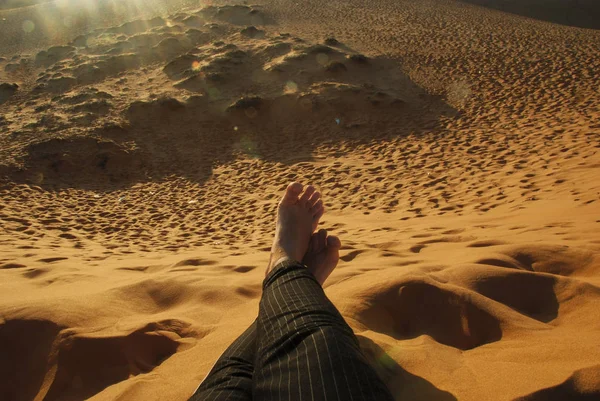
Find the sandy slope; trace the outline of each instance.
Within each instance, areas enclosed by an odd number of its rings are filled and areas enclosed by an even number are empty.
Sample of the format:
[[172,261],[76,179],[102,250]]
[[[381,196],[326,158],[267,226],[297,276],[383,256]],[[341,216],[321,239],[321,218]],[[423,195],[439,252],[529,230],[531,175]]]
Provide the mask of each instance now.
[[223,350],[255,318],[270,241],[277,198],[290,180],[316,183],[328,206],[323,226],[343,239],[342,260],[325,289],[356,332],[367,354],[399,400],[584,400],[600,398],[600,123],[600,31],[583,29],[597,10],[591,5],[583,18],[563,18],[565,5],[557,2],[555,13],[529,6],[526,19],[505,3],[437,1],[269,1],[254,6],[192,7],[174,9],[129,7],[130,15],[107,7],[100,18],[80,9],[63,9],[78,25],[50,37],[34,30],[29,37],[22,33],[23,21],[39,18],[54,2],[0,11],[7,40],[0,47],[0,240],[0,400],[186,400]]

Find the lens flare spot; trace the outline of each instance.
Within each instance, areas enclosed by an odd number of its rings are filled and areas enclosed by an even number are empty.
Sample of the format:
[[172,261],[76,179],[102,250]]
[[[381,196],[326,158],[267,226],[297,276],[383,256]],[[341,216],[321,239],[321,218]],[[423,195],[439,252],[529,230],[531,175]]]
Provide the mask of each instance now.
[[35,28],[35,24],[30,20],[25,20],[22,25],[22,29],[27,33],[33,32]]
[[263,18],[259,15],[254,15],[252,16],[251,17],[251,25],[256,26],[263,25],[264,23],[264,22]]
[[318,53],[316,56],[316,60],[320,65],[325,66],[329,61],[329,57],[324,53]]
[[388,354],[384,353],[381,353],[383,354],[379,356],[378,361],[379,364],[386,369],[393,369],[396,364],[396,363]]
[[298,90],[298,86],[295,82],[291,81],[287,81],[289,82],[286,82],[284,92],[287,93],[296,93]]
[[312,110],[313,103],[312,102],[310,98],[305,97],[301,99],[300,99],[299,103],[303,110]]
[[43,173],[39,172],[39,173],[34,174],[32,178],[31,176],[31,180],[36,184],[42,184],[45,178]]
[[192,64],[192,70],[195,71],[200,71],[201,66],[199,61],[194,61]]
[[213,100],[219,99],[221,94],[220,95],[220,91],[216,88],[212,87],[208,87],[210,88],[207,88],[207,93],[210,99]]
[[260,158],[260,152],[259,154],[257,143],[249,137],[244,136],[240,140],[236,145],[237,148],[251,158]]
[[255,107],[250,107],[244,110],[244,111],[247,117],[251,118],[255,118],[258,114],[258,112]]
[[235,126],[233,127],[234,131],[238,131],[239,127],[238,129],[238,126]]

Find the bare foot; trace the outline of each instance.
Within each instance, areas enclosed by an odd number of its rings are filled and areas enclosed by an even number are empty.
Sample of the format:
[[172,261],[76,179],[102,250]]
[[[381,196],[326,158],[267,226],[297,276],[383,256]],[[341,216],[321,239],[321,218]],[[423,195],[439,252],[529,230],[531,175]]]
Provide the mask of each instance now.
[[332,236],[328,236],[326,230],[322,229],[312,235],[309,244],[308,250],[304,256],[303,262],[321,285],[321,287],[337,265],[339,260],[339,250],[341,247],[341,242],[338,237]]
[[314,187],[309,185],[304,189],[302,185],[298,183],[291,183],[287,188],[285,193],[279,204],[277,217],[276,230],[269,263],[266,273],[268,274],[272,268],[285,259],[301,261],[307,251],[312,234],[318,225],[319,220],[323,214],[324,210],[323,203],[319,192],[316,192]]

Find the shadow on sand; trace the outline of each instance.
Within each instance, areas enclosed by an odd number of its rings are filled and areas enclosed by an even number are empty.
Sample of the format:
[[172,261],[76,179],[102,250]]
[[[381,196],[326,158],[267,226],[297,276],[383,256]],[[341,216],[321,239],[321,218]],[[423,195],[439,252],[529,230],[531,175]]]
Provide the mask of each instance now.
[[596,0],[528,0],[523,1],[515,0],[461,0],[468,3],[543,21],[569,26],[581,28],[596,29],[600,29],[600,3]]
[[436,387],[432,383],[421,377],[411,374],[398,365],[385,351],[374,342],[368,338],[358,335],[357,337],[362,348],[369,361],[386,384],[396,400],[431,401],[456,401],[457,399],[450,393],[442,390]]
[[[1,166],[0,176],[8,176],[9,181],[31,183],[50,189],[77,188],[107,191],[128,187],[140,182],[159,181],[177,176],[200,184],[210,177],[214,166],[227,163],[241,156],[290,165],[311,159],[317,148],[331,154],[340,154],[356,145],[440,130],[441,120],[455,117],[459,112],[446,103],[442,96],[430,94],[404,74],[400,60],[383,57],[366,57],[331,37],[318,44],[283,32],[268,34],[264,29],[241,27],[255,22],[263,28],[270,20],[269,14],[249,6],[206,7],[194,13],[171,16],[168,22],[162,18],[134,21],[76,38],[67,46],[56,46],[40,52],[31,60],[19,61],[41,71],[32,92],[1,106],[18,110],[29,96],[47,102],[30,111],[32,122],[14,130],[7,138],[13,151],[0,155],[1,161],[20,153],[19,161]],[[109,94],[93,86],[117,79],[116,90]],[[158,77],[161,84],[152,87],[151,80],[152,75]],[[18,70],[20,64],[15,61],[7,65]],[[134,85],[148,89],[132,91]]]
[[[295,93],[225,96],[237,87],[235,79],[222,72],[219,80],[211,81],[203,77],[203,84],[193,91],[188,89],[183,96],[157,98],[145,101],[134,101],[117,117],[121,122],[108,124],[71,136],[33,141],[24,150],[23,164],[18,167],[4,167],[0,174],[8,177],[10,181],[32,183],[48,190],[76,188],[106,191],[125,188],[140,182],[157,181],[176,176],[201,183],[210,177],[214,166],[224,164],[242,156],[291,165],[303,161],[310,161],[316,148],[325,148],[338,155],[356,145],[439,130],[441,117],[451,118],[459,114],[440,97],[429,94],[399,71],[397,61],[382,59],[347,61],[348,67],[332,66],[333,70],[320,79],[306,78]],[[278,72],[274,75],[285,84],[286,72]],[[304,69],[305,65],[291,65],[284,68]]]

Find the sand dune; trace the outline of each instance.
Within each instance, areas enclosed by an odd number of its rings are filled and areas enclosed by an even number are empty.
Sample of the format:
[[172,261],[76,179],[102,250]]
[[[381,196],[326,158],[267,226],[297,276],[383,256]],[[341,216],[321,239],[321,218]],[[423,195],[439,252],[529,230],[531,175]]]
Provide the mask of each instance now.
[[554,23],[583,28],[600,29],[600,23],[597,18],[600,14],[600,6],[596,1],[590,0],[580,0],[575,3],[563,0],[530,0],[524,1],[502,0],[463,0],[466,2],[473,4],[491,8],[499,11],[512,13],[530,18]]
[[0,57],[0,400],[187,400],[221,353],[255,318],[269,252],[277,198],[290,180],[314,183],[324,195],[327,210],[322,226],[342,238],[341,263],[324,288],[355,331],[368,358],[399,400],[590,400],[600,398],[600,180],[600,56],[597,30],[594,5],[587,3],[558,19],[563,3],[541,11],[538,3],[459,1],[289,2],[267,0],[255,5],[218,1],[202,6],[192,2],[99,4],[96,11],[68,2],[0,3],[3,36]]

